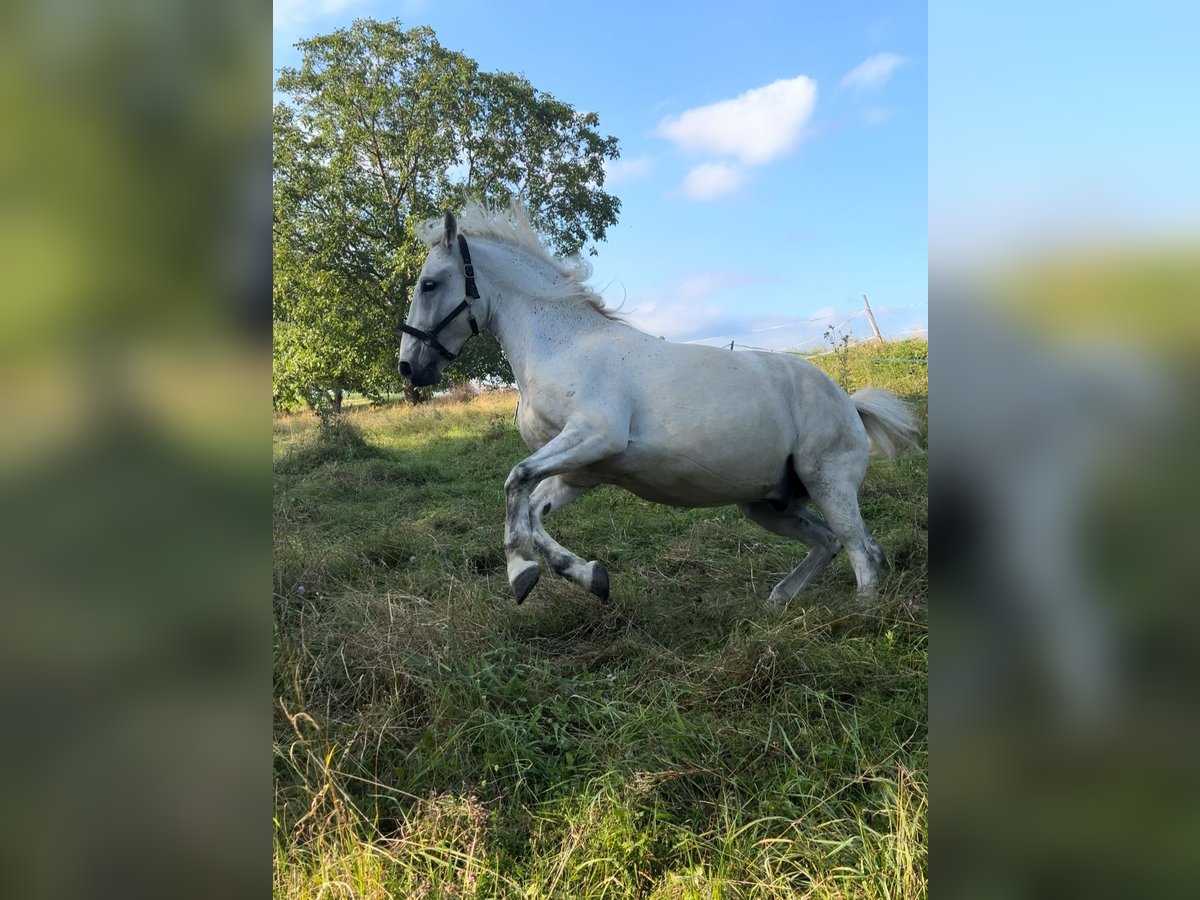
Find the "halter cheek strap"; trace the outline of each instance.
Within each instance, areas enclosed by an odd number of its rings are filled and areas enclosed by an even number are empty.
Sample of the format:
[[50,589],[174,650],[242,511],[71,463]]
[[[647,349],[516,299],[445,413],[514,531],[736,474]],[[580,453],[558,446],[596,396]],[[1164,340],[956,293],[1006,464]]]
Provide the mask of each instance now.
[[438,352],[449,361],[453,361],[457,355],[446,348],[437,340],[437,335],[459,315],[466,311],[473,336],[481,333],[470,305],[470,299],[480,299],[475,280],[475,276],[466,239],[463,235],[458,234],[458,245],[463,264],[463,269],[466,280],[464,300],[431,329],[427,332],[405,324],[400,325],[400,331],[410,335]]

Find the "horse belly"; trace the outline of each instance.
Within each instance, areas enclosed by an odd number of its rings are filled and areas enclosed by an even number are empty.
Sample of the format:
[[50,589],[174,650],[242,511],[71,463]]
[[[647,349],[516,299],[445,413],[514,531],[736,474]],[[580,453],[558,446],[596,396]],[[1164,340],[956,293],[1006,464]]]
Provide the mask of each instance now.
[[648,501],[683,507],[710,507],[757,500],[766,497],[779,482],[786,463],[786,453],[771,459],[754,460],[704,457],[688,451],[668,453],[648,451],[631,446],[626,452],[613,459],[589,468],[590,473],[606,482],[618,485]]

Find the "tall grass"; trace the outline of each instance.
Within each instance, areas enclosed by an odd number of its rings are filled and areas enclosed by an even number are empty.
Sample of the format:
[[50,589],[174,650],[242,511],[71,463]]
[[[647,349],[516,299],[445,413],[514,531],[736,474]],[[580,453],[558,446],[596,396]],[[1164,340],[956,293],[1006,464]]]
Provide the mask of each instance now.
[[[763,603],[773,584],[800,559],[804,548],[757,528],[731,509],[681,510],[650,505],[615,489],[600,488],[549,520],[549,528],[567,546],[606,563],[613,581],[607,604],[547,573],[524,606],[514,605],[505,578],[502,546],[504,477],[525,452],[512,421],[516,395],[500,391],[462,402],[356,408],[324,436],[308,417],[279,417],[275,424],[275,895],[279,897],[833,897],[900,898],[924,896],[926,877],[926,474],[922,458],[873,464],[861,495],[865,518],[895,565],[872,612],[853,610],[854,575],[840,557],[802,598],[781,612]],[[872,381],[918,399],[924,394],[923,365],[899,373],[876,369]]]

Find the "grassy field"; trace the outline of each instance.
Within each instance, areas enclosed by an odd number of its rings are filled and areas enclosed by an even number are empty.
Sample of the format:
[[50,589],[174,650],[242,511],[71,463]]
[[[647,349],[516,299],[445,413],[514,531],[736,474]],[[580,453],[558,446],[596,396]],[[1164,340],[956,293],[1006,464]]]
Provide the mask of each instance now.
[[[654,506],[613,488],[600,488],[548,520],[549,530],[567,546],[608,566],[613,596],[605,603],[547,572],[525,604],[516,607],[507,586],[502,546],[504,478],[526,451],[512,421],[516,394],[496,391],[469,401],[355,408],[326,436],[308,415],[275,419],[275,897],[383,897],[676,898],[803,897],[913,898],[926,894],[927,480],[924,458],[873,463],[861,494],[865,519],[894,565],[874,611],[852,612],[854,578],[843,556],[785,612],[763,604],[774,582],[799,561],[805,548],[763,531],[730,508],[685,510]],[[911,341],[820,358],[820,365],[852,389],[872,382],[911,397],[924,417],[927,344]]]

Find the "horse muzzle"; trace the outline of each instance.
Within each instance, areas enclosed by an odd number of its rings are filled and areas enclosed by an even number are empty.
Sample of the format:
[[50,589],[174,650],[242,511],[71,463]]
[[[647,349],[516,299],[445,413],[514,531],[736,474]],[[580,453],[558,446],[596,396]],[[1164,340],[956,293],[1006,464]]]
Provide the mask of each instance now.
[[442,379],[441,366],[435,364],[427,366],[415,366],[406,360],[400,360],[398,367],[399,374],[410,381],[416,387],[423,387],[435,385]]

